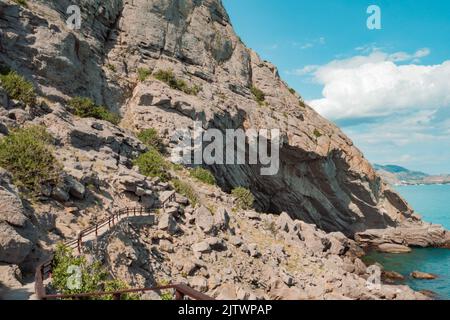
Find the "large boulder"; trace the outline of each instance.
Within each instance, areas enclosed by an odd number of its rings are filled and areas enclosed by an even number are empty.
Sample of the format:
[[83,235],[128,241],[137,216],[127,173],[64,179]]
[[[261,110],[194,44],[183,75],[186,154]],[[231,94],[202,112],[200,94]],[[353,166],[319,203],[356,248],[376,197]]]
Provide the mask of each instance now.
[[12,192],[6,189],[0,188],[0,221],[5,221],[14,226],[23,227],[26,223],[28,219],[25,215],[25,213],[22,202],[18,194]]
[[22,286],[22,274],[19,267],[16,265],[14,265],[0,264],[0,284],[2,284],[10,288],[17,288]]
[[32,242],[25,238],[20,235],[13,227],[8,224],[4,222],[0,222],[0,262],[3,262],[13,264],[21,264],[32,250]]
[[215,227],[214,218],[211,212],[206,207],[202,206],[198,208],[194,214],[195,216],[195,223],[198,228],[205,233],[210,234],[210,233],[214,233],[215,229]]

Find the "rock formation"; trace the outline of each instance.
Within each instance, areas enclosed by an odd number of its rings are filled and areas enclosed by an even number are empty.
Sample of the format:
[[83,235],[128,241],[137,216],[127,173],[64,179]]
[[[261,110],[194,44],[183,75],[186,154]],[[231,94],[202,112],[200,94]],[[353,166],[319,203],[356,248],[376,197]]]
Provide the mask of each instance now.
[[[280,129],[282,133],[281,166],[276,176],[261,176],[257,165],[213,165],[209,167],[222,190],[210,191],[228,200],[226,193],[239,186],[248,187],[256,198],[256,210],[281,216],[262,216],[254,211],[231,214],[234,204],[232,199],[212,215],[203,200],[195,210],[175,213],[179,207],[187,205],[187,199],[177,194],[178,205],[159,216],[156,235],[135,235],[138,244],[128,242],[131,234],[117,236],[109,242],[105,255],[111,260],[111,269],[133,284],[154,283],[156,274],[162,270],[176,276],[186,272],[191,285],[220,297],[255,298],[309,298],[358,297],[354,290],[357,286],[360,298],[402,298],[391,292],[381,296],[365,291],[363,263],[352,257],[343,258],[353,237],[365,243],[391,243],[416,246],[444,245],[449,234],[441,228],[424,224],[403,199],[386,185],[359,151],[340,129],[317,114],[281,79],[275,66],[261,59],[240,41],[220,0],[145,0],[75,1],[27,0],[25,6],[7,0],[0,2],[0,64],[18,72],[34,84],[40,105],[31,109],[12,99],[0,87],[0,135],[7,135],[11,129],[31,124],[43,124],[55,140],[55,156],[64,168],[63,183],[46,191],[36,203],[24,203],[5,171],[0,174],[0,263],[19,266],[27,273],[61,239],[73,238],[80,229],[120,207],[138,205],[149,207],[158,202],[158,194],[169,188],[169,184],[141,175],[131,161],[148,149],[134,135],[142,129],[155,128],[163,138],[169,150],[177,145],[172,136],[178,128],[191,128],[194,121],[201,121],[203,129]],[[76,96],[89,97],[113,111],[120,112],[123,118],[119,126],[101,120],[75,117],[68,110],[67,100]],[[262,265],[257,274],[249,274],[253,263],[264,264],[265,259],[275,259],[274,266],[284,265],[276,279],[260,278],[261,287],[236,288],[237,280],[249,285],[267,269]],[[158,244],[157,250],[176,255],[169,258],[173,263],[164,264],[159,259],[155,270],[135,264],[154,256],[146,241]],[[76,4],[81,8],[81,30],[72,30],[66,23],[68,6]],[[281,234],[278,244],[258,240],[258,230],[264,224]],[[225,269],[221,279],[215,279],[214,261],[240,260],[235,257],[242,257],[241,264]],[[303,256],[307,257],[310,268],[297,275],[282,271]],[[243,219],[254,234],[252,241],[239,235],[238,219]],[[172,75],[176,84],[169,85],[154,76],[162,71]],[[340,271],[315,274],[317,267]],[[283,248],[290,240],[293,251],[287,255]],[[351,286],[338,291],[326,288],[343,286],[351,282]],[[194,261],[180,259],[183,254],[195,257]],[[264,98],[255,96],[255,89],[264,94]],[[186,234],[181,238],[176,238],[182,230]],[[405,289],[410,298],[416,294]],[[245,274],[235,274],[240,267]],[[177,260],[186,265],[174,265]]]

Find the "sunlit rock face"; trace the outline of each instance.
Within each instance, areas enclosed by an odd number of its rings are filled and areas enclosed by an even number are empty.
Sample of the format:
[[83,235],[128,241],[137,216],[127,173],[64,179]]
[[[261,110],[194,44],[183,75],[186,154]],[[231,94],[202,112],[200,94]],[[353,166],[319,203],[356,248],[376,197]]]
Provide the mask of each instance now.
[[[76,1],[28,1],[30,10],[25,10],[9,1],[0,3],[0,22],[1,36],[0,59],[34,81],[42,95],[53,101],[62,101],[73,96],[88,96],[114,110],[120,110],[124,117],[122,126],[133,130],[154,127],[168,140],[175,129],[191,127],[194,120],[201,121],[204,128],[233,129],[281,129],[280,171],[275,176],[261,176],[259,166],[243,165],[215,165],[210,167],[222,187],[228,191],[237,186],[247,186],[256,197],[256,206],[260,211],[279,213],[286,211],[293,217],[312,223],[327,231],[341,231],[348,235],[365,230],[397,225],[411,218],[412,210],[398,195],[384,184],[361,153],[341,130],[303,103],[300,96],[292,91],[280,78],[275,66],[260,59],[256,53],[245,47],[233,30],[230,19],[219,0],[184,0]],[[176,77],[189,85],[201,88],[197,95],[187,94],[149,76],[145,81],[138,80],[138,69],[151,71],[171,70]],[[81,9],[81,30],[71,30],[66,23],[68,5],[79,5]],[[265,102],[257,103],[251,91],[252,86],[265,93]]]

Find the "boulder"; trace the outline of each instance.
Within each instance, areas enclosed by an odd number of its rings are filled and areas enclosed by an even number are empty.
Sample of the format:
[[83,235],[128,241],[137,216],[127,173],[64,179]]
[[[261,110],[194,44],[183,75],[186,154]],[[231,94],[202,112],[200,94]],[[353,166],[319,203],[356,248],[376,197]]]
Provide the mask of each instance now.
[[4,222],[0,222],[0,262],[3,262],[11,264],[21,264],[31,251],[32,247],[32,243],[27,239],[21,236],[13,227],[8,224]]
[[260,251],[259,253],[258,248],[256,244],[249,244],[248,247],[249,255],[252,257],[259,257],[260,255]]
[[214,216],[214,222],[216,227],[221,230],[227,230],[229,226],[230,218],[230,217],[227,211],[224,207],[219,207],[221,208],[218,208]]
[[191,278],[189,282],[189,285],[194,289],[201,292],[204,292],[208,290],[208,283],[207,279],[201,276],[196,276],[192,278]]
[[65,179],[65,183],[68,191],[70,195],[76,199],[80,200],[84,199],[86,191],[86,189],[84,185],[76,180],[76,179],[70,176],[66,176]]
[[170,234],[174,234],[178,232],[179,229],[177,223],[175,219],[172,215],[166,213],[162,213],[158,220],[158,229],[166,231]]
[[387,243],[382,244],[378,245],[377,250],[381,252],[386,253],[400,254],[409,253],[412,251],[409,247],[397,244]]
[[390,282],[401,281],[405,280],[405,277],[401,274],[397,272],[393,271],[382,270],[382,279],[386,282]]
[[22,274],[18,266],[14,265],[0,264],[0,283],[1,283],[7,287],[12,288],[17,288],[22,286]]
[[207,241],[204,241],[197,243],[193,245],[191,247],[195,254],[196,253],[204,253],[209,252],[211,251],[211,247],[209,243]]
[[18,226],[23,227],[28,220],[25,214],[25,210],[24,210],[22,202],[20,198],[17,194],[6,189],[0,189],[0,221],[5,221],[14,226]]
[[214,232],[215,231],[214,218],[210,211],[206,208],[206,207],[202,206],[198,208],[194,214],[195,216],[195,223],[198,228],[205,233],[209,234]]
[[52,189],[52,192],[51,197],[57,201],[64,203],[65,202],[69,201],[70,197],[69,193],[66,192],[66,191],[59,187],[56,187]]
[[288,233],[291,231],[293,231],[294,223],[292,219],[286,212],[282,212],[277,219],[276,222],[277,227],[281,230]]
[[221,285],[219,288],[216,289],[217,294],[216,299],[219,300],[237,300],[237,296],[236,292],[237,290],[235,285],[230,283],[229,283]]
[[438,278],[438,276],[433,274],[417,271],[415,271],[411,273],[411,277],[415,278],[413,279],[428,280],[433,280]]

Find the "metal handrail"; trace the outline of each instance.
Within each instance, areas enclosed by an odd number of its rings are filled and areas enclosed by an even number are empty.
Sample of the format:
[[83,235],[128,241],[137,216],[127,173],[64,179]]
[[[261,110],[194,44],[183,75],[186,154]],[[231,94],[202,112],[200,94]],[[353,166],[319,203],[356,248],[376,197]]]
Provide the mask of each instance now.
[[[70,295],[56,294],[47,294],[44,283],[45,279],[52,273],[54,255],[52,254],[49,258],[37,266],[35,273],[35,293],[38,300],[59,299],[80,299],[90,297],[95,297],[108,295],[112,295],[115,300],[120,300],[124,294],[131,293],[153,291],[168,289],[175,289],[175,300],[181,300],[187,297],[197,300],[212,300],[212,298],[193,289],[183,284],[179,284],[150,288],[129,289],[125,290],[110,292],[99,292],[75,294]],[[126,215],[126,217],[133,216],[142,216],[145,214],[151,214],[156,208],[132,207],[120,209],[107,218],[95,224],[84,229],[79,233],[77,238],[65,242],[64,245],[73,249],[77,249],[80,254],[84,237],[94,233],[97,238],[99,229],[107,225],[111,229],[115,224],[119,222],[121,217]],[[175,190],[167,195],[166,199],[160,202],[163,208],[166,203],[175,199]]]

